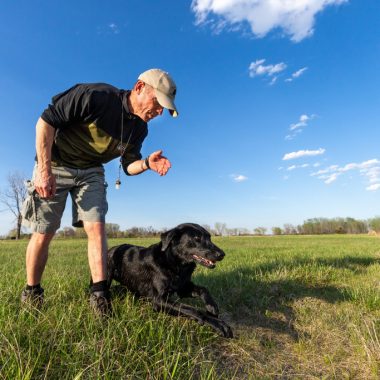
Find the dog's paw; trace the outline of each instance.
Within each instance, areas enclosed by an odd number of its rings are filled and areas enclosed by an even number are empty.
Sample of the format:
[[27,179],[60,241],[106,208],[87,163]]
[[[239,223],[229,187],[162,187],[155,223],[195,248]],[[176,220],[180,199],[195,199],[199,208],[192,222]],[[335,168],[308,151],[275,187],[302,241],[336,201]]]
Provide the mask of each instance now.
[[226,323],[222,320],[218,318],[209,316],[205,321],[206,322],[215,330],[220,333],[223,337],[228,338],[233,338],[233,333],[231,327]]
[[222,322],[220,326],[220,330],[222,334],[225,338],[233,338],[233,332],[230,326],[223,321],[220,322]]
[[219,310],[217,305],[215,304],[216,305],[207,304],[206,307],[207,312],[213,316],[216,317],[218,317],[219,313]]

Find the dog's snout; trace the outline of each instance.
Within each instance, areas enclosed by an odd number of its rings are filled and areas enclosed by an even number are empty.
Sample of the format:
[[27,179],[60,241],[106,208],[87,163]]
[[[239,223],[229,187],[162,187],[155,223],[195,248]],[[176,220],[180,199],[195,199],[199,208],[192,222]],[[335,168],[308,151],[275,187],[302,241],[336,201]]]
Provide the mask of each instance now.
[[218,249],[219,250],[216,250],[215,254],[218,259],[220,260],[224,258],[225,254],[222,250]]

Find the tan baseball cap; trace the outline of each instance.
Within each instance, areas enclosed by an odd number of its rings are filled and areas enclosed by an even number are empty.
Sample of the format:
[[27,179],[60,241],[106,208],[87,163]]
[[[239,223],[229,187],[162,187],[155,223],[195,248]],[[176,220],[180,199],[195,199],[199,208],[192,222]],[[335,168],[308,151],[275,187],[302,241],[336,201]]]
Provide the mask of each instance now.
[[138,78],[140,80],[154,88],[157,100],[161,106],[169,110],[170,114],[174,117],[178,117],[178,112],[176,107],[174,103],[176,92],[176,85],[173,80],[168,73],[160,69],[150,69],[140,74]]

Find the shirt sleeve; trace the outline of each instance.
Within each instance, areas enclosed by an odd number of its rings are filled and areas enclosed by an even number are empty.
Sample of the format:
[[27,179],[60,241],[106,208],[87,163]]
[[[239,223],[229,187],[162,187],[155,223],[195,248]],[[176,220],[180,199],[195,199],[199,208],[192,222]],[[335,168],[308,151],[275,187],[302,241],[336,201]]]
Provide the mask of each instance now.
[[76,84],[76,85],[52,98],[52,102],[44,111],[41,116],[43,120],[55,128],[64,128],[67,126],[76,122],[84,122],[93,120],[101,113],[104,106],[100,98],[100,92],[95,92],[90,90],[88,85],[82,84]]
[[147,135],[147,130],[145,130],[141,135],[137,137],[133,144],[128,144],[128,146],[124,154],[121,159],[122,166],[124,171],[126,175],[130,176],[127,169],[130,164],[138,160],[142,160],[141,150],[142,144]]

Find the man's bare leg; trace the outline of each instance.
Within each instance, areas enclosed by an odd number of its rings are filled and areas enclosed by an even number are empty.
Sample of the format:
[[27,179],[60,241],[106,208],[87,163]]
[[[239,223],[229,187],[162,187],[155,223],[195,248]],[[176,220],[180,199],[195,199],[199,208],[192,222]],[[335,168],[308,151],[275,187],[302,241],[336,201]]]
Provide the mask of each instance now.
[[84,222],[84,229],[87,234],[88,238],[88,258],[91,275],[92,279],[94,283],[101,281],[106,280],[107,276],[107,240],[105,230],[105,224],[100,222]]
[[48,257],[48,253],[49,245],[51,241],[54,236],[54,233],[44,234],[35,232],[33,233],[28,245],[26,253],[27,284],[32,286],[40,283],[46,264]]
[[55,233],[48,233],[44,234],[35,232],[33,233],[28,245],[26,253],[27,286],[23,291],[21,297],[21,302],[30,302],[36,307],[41,307],[43,302],[43,290],[40,286],[41,279],[47,262],[49,245]]
[[107,240],[105,230],[105,224],[100,222],[84,222],[84,228],[88,237],[88,258],[92,281],[91,289],[90,302],[91,307],[92,307],[97,315],[101,317],[108,316],[112,311],[109,292],[107,285]]

